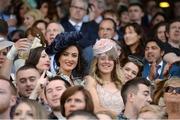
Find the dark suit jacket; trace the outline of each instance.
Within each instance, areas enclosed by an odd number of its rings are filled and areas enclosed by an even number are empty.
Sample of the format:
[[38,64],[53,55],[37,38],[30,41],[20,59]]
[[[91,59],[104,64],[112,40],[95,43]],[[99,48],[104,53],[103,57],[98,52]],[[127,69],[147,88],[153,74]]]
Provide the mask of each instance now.
[[[91,46],[95,44],[96,40],[98,37],[98,24],[93,21],[91,22],[83,23],[81,27],[80,32],[84,33],[83,34],[83,39],[79,41],[81,42],[79,43],[82,48],[85,48]],[[61,22],[61,23],[64,28],[66,33],[67,32],[76,31],[76,30],[72,24],[67,20],[65,20]]]
[[[143,70],[142,75],[142,77],[148,77],[150,73],[150,66],[148,62],[149,61],[145,61]],[[161,69],[162,69],[160,74],[158,78],[159,79],[163,79],[163,74],[164,68],[167,63],[164,61],[163,60],[163,64]]]

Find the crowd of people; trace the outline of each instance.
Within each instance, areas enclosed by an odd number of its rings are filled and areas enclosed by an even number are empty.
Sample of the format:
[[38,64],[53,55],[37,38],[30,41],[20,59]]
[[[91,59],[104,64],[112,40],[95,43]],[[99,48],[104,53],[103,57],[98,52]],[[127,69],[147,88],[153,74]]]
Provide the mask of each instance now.
[[170,4],[170,8],[161,8],[156,0],[0,0],[0,119],[43,119],[74,120],[117,120],[140,119],[180,119],[180,13],[180,2],[175,0]]

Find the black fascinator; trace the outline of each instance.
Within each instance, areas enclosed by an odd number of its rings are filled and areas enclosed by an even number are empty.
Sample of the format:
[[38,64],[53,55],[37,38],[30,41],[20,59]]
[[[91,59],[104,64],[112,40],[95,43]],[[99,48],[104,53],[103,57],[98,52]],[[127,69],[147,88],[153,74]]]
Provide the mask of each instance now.
[[48,55],[53,55],[57,53],[62,49],[72,44],[77,44],[82,37],[83,37],[81,32],[73,31],[71,32],[65,32],[57,35],[53,41],[49,46],[47,46],[45,50]]

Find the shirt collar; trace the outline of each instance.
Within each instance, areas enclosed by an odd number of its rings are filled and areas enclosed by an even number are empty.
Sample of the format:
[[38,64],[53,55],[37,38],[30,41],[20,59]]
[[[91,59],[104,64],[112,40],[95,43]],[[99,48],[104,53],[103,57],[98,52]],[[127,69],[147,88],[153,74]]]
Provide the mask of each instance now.
[[[161,62],[157,65],[160,65],[162,68],[163,64],[163,60],[161,60]],[[151,66],[151,64],[148,65]]]
[[73,26],[77,25],[81,27],[83,22],[82,21],[78,23],[75,22],[70,19],[69,18],[69,21]]
[[157,65],[160,65],[162,68],[163,64],[163,60],[161,60],[161,62]]

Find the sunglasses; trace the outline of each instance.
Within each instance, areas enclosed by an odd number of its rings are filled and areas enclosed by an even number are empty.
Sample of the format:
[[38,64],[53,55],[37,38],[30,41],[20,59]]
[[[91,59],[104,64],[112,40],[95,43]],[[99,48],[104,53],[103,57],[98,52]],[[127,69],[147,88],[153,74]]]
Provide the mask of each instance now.
[[143,61],[139,58],[135,56],[131,55],[129,55],[128,58],[128,60],[137,64],[142,67],[143,65]]
[[175,87],[169,86],[165,88],[165,92],[169,93],[173,93],[174,89],[177,94],[180,94],[180,87]]

